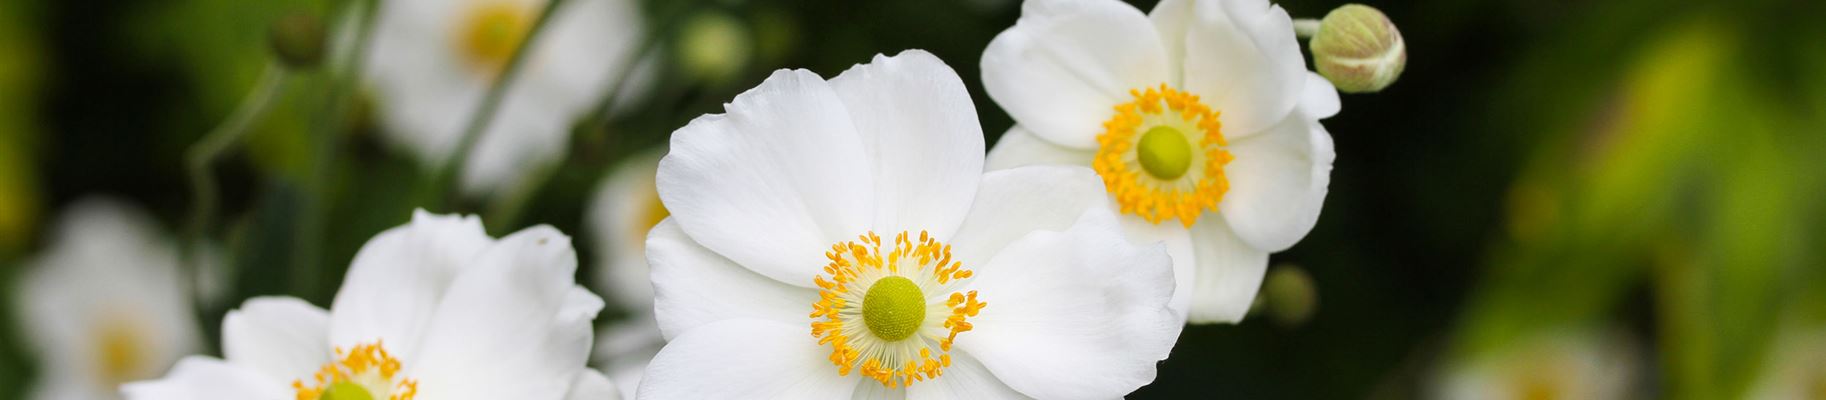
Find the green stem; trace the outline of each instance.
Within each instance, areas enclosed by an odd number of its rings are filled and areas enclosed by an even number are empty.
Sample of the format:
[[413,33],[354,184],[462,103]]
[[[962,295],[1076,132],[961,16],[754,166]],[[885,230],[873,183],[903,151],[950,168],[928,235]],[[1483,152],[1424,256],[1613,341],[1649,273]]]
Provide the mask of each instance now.
[[201,270],[205,267],[200,256],[217,212],[219,189],[211,173],[211,168],[216,160],[245,134],[253,123],[261,119],[281,92],[288,77],[285,69],[275,64],[268,64],[249,93],[228,117],[186,151],[186,165],[192,191],[191,217],[186,232],[185,244],[180,251],[183,263],[189,269],[191,285],[201,285]]
[[481,104],[468,123],[453,153],[439,164],[439,171],[432,181],[432,194],[450,204],[456,203],[450,199],[456,196],[452,187],[456,177],[466,164],[475,144],[482,133],[492,123],[507,90],[519,76],[518,72],[526,61],[527,55],[533,51],[534,44],[557,10],[565,4],[568,0],[550,0],[515,50],[508,62],[491,85]]
[[361,70],[370,44],[376,17],[377,0],[351,0],[359,8],[356,19],[356,37],[341,64],[332,70],[330,86],[324,100],[324,108],[311,137],[313,141],[310,170],[303,185],[304,198],[300,207],[300,220],[295,226],[291,271],[292,292],[307,299],[315,299],[318,289],[317,272],[325,231],[329,177],[336,159],[335,152],[350,109],[350,104],[360,80]]

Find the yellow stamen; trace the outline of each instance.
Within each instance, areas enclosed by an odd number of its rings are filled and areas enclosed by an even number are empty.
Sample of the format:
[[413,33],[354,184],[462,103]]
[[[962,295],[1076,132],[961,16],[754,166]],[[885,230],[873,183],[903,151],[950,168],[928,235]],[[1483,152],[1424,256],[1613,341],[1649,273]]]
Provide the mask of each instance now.
[[464,20],[458,25],[459,51],[475,66],[489,74],[497,73],[506,64],[529,31],[532,21],[531,9],[512,2],[497,0],[485,0],[470,7]]
[[[813,305],[811,332],[820,345],[832,345],[830,359],[842,376],[856,370],[890,388],[908,386],[915,382],[939,377],[952,361],[948,353],[957,335],[973,329],[967,319],[976,316],[987,304],[977,300],[977,291],[953,292],[943,297],[926,297],[926,293],[943,293],[974,275],[951,257],[950,247],[921,232],[916,242],[905,231],[896,236],[889,251],[883,253],[881,237],[870,231],[854,241],[835,244],[826,255],[830,262],[814,282],[820,288],[819,299]],[[950,311],[941,319],[924,311],[935,307]],[[916,307],[918,311],[916,318],[910,316]]]
[[[302,379],[294,380],[292,385],[295,390],[297,400],[320,400],[331,390],[353,392],[358,389],[372,398],[384,398],[390,400],[412,400],[417,392],[417,380],[407,379],[395,381],[395,376],[401,369],[401,362],[389,354],[380,343],[371,344],[358,345],[346,352],[340,347],[335,350],[338,360],[324,365],[313,376],[315,384],[307,386]],[[352,398],[360,395],[339,395],[330,399]]]
[[1234,158],[1225,148],[1227,142],[1221,131],[1220,113],[1201,103],[1198,96],[1162,85],[1156,88],[1130,90],[1132,101],[1114,107],[1115,115],[1103,124],[1104,130],[1097,138],[1099,145],[1092,164],[1123,212],[1135,214],[1157,225],[1169,218],[1176,218],[1186,227],[1192,226],[1202,212],[1216,209],[1230,186],[1223,169]]

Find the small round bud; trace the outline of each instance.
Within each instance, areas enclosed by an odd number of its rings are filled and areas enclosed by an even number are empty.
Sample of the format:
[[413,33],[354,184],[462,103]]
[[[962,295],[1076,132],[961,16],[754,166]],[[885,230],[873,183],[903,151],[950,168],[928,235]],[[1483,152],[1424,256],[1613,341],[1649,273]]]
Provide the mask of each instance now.
[[1314,62],[1319,73],[1329,79],[1340,92],[1359,93],[1380,91],[1396,81],[1405,66],[1407,58],[1405,44],[1399,31],[1386,15],[1374,8],[1358,4],[1347,4],[1331,11],[1323,19],[1309,46],[1314,56]]
[[681,30],[679,41],[681,63],[688,73],[703,81],[716,85],[727,83],[749,63],[753,46],[746,26],[742,21],[720,12],[704,12],[691,17]]
[[275,53],[282,62],[289,67],[299,69],[311,68],[316,66],[324,59],[326,30],[322,20],[314,15],[299,13],[293,13],[274,21],[271,27],[269,39]]
[[1319,300],[1316,286],[1311,276],[1302,268],[1292,265],[1280,265],[1271,269],[1265,278],[1262,291],[1268,316],[1283,326],[1296,327],[1303,324],[1316,312]]

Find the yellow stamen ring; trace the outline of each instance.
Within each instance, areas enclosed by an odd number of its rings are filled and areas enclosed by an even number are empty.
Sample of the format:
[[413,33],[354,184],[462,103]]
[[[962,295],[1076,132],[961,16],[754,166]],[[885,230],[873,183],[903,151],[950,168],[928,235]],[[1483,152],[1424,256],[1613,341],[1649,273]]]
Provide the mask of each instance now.
[[314,375],[314,385],[306,386],[301,378],[292,383],[297,400],[343,400],[384,398],[388,400],[412,400],[417,392],[417,380],[407,379],[395,381],[395,377],[401,369],[401,362],[389,354],[380,343],[358,345],[347,351],[339,347],[335,349],[338,360],[324,365]]
[[[952,260],[949,246],[934,239],[922,231],[915,242],[906,232],[898,233],[888,251],[882,251],[882,239],[873,232],[859,235],[857,240],[834,244],[826,256],[831,262],[824,267],[825,274],[813,278],[820,291],[820,299],[813,304],[811,332],[821,345],[832,345],[830,359],[842,376],[856,370],[890,388],[908,386],[915,382],[939,377],[952,360],[948,353],[958,334],[973,329],[967,319],[977,315],[987,304],[978,300],[976,291],[955,291],[962,282],[973,276],[973,272],[962,268],[961,262]],[[927,313],[931,309],[948,310],[948,313]],[[927,296],[940,293],[950,293],[942,296]]]
[[1104,130],[1097,138],[1099,145],[1092,164],[1123,212],[1135,214],[1157,225],[1169,218],[1177,218],[1186,227],[1192,226],[1202,212],[1216,209],[1230,186],[1223,169],[1234,158],[1225,148],[1227,142],[1221,131],[1220,113],[1201,103],[1198,96],[1162,85],[1156,88],[1130,90],[1132,101],[1114,107],[1115,115],[1103,124]]

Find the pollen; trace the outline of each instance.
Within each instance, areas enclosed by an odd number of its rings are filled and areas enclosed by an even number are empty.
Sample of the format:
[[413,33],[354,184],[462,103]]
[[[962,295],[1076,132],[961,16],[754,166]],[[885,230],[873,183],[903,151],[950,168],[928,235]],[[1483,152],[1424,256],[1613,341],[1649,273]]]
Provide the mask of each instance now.
[[1177,219],[1186,227],[1192,226],[1203,212],[1215,210],[1230,187],[1224,168],[1234,158],[1225,148],[1228,144],[1221,130],[1220,113],[1201,103],[1198,96],[1162,85],[1156,88],[1130,90],[1131,101],[1114,107],[1115,115],[1103,124],[1104,131],[1097,137],[1099,147],[1091,163],[1122,212],[1135,214],[1157,225],[1169,219]]
[[292,385],[296,393],[296,400],[346,400],[369,399],[410,400],[415,397],[417,390],[417,380],[400,379],[401,362],[386,351],[379,341],[372,344],[360,344],[346,351],[339,347],[335,350],[338,360],[326,364],[313,374],[313,384],[307,386],[303,379],[294,380]]
[[916,240],[907,232],[898,233],[884,252],[882,238],[872,232],[857,236],[857,240],[834,244],[825,256],[831,261],[813,281],[820,288],[820,298],[813,305],[811,332],[820,345],[831,345],[830,359],[840,376],[856,371],[890,388],[909,386],[916,382],[937,378],[951,362],[949,352],[958,335],[973,328],[969,321],[986,306],[975,291],[957,291],[958,287],[974,275],[951,257],[951,247],[934,239],[922,230]]

